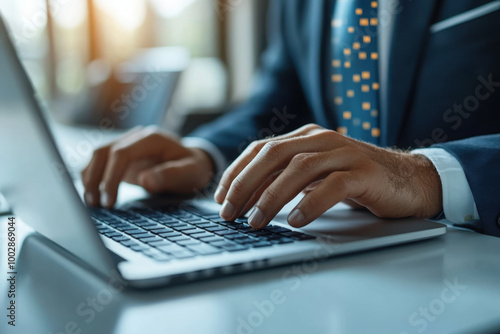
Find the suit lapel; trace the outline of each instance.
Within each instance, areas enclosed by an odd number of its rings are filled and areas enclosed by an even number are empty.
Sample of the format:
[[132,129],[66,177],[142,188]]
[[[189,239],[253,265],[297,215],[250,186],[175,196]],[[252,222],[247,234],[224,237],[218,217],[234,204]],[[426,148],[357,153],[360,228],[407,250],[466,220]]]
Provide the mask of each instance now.
[[[385,60],[387,65],[386,70],[381,72],[381,83],[386,85],[381,87],[381,129],[382,135],[381,142],[382,146],[390,146],[395,145],[397,140],[404,116],[407,109],[411,91],[422,53],[437,0],[414,1],[410,0],[402,0],[399,9],[399,13],[392,16],[394,23],[391,29],[381,28],[381,40],[389,38],[387,50],[380,49],[381,53],[381,69]],[[386,34],[392,29],[392,38]]]

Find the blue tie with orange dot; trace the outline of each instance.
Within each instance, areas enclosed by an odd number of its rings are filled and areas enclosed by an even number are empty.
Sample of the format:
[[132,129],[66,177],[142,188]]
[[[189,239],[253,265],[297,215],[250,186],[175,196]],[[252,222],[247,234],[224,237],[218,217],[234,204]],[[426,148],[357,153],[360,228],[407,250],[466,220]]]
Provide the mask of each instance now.
[[335,109],[337,113],[338,125],[337,131],[350,137],[372,143],[378,144],[380,136],[379,117],[379,98],[378,94],[380,89],[378,67],[379,56],[377,43],[378,21],[378,1],[360,0],[338,0],[335,6],[332,20],[331,69],[331,87],[333,94]]

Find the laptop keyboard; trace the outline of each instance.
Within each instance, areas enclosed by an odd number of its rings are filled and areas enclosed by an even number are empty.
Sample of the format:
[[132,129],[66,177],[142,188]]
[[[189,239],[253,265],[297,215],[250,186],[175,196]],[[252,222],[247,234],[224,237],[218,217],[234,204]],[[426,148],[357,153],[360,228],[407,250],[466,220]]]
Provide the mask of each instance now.
[[275,245],[292,243],[311,239],[315,237],[278,226],[269,226],[261,230],[257,230],[248,225],[246,218],[237,219],[233,222],[223,221],[217,213],[205,211],[197,208],[189,209],[182,209],[178,207],[170,207],[162,210],[150,209],[111,210],[95,208],[90,210],[91,217],[94,222],[99,233],[131,249],[158,261],[169,261],[175,259],[183,259],[206,255],[242,251],[252,248],[271,247]]

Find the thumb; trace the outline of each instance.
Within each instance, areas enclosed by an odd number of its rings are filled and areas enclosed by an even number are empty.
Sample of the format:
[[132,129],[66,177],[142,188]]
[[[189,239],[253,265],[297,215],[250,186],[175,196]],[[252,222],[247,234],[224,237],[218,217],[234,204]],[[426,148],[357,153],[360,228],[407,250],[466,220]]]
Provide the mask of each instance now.
[[139,174],[138,179],[139,185],[149,192],[152,193],[170,192],[179,193],[192,193],[196,190],[203,187],[207,181],[201,182],[200,169],[191,158],[165,162],[143,171]]

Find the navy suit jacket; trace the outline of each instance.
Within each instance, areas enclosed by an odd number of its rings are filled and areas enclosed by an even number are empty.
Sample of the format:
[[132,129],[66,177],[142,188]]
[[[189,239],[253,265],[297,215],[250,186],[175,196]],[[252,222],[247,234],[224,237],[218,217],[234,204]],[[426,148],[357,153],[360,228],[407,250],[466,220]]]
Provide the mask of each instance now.
[[[485,233],[500,237],[500,32],[500,9],[448,26],[439,23],[475,8],[493,2],[485,0],[427,0],[423,1],[401,0],[391,7],[393,24],[392,34],[385,34],[383,21],[379,23],[379,40],[389,46],[379,50],[380,64],[387,63],[387,71],[381,71],[380,112],[382,146],[396,146],[404,149],[433,146],[444,148],[459,160],[462,166],[472,190],[481,220],[480,229]],[[327,58],[328,37],[334,0],[275,0],[272,5],[269,23],[271,33],[270,44],[263,58],[263,65],[250,98],[245,103],[221,118],[196,130],[192,135],[204,138],[215,144],[231,162],[253,140],[291,131],[307,123],[314,122],[326,128],[336,129],[336,114],[328,100],[327,86],[330,63]]]

